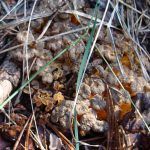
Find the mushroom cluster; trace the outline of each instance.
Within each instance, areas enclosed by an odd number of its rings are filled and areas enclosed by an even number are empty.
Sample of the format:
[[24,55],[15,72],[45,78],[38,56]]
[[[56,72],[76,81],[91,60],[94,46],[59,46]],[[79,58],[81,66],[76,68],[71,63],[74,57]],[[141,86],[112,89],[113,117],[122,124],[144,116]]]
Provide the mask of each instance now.
[[[68,47],[72,42],[76,40],[78,35],[74,34],[70,34],[61,36],[48,40],[44,41],[36,40],[40,35],[41,34],[33,29],[35,28],[31,26],[31,30],[28,34],[27,31],[22,31],[18,33],[17,34],[16,38],[18,42],[24,45],[22,49],[22,47],[17,48],[15,52],[15,54],[12,50],[9,54],[12,59],[19,62],[28,61],[28,65],[31,66],[31,71],[33,72],[37,71],[43,66],[51,60],[59,53],[64,49]],[[83,41],[82,41],[77,44],[73,46],[70,48],[56,60],[38,75],[42,77],[42,81],[45,83],[51,83],[59,78],[60,78],[65,74],[67,74],[71,72],[77,72],[80,64],[85,45]],[[68,31],[72,29],[70,18],[67,14],[65,14],[67,17],[62,19],[62,13],[61,15],[59,14],[54,21],[43,37],[44,39],[48,36],[53,36],[58,34],[64,32]]]
[[[95,132],[104,132],[108,130],[108,123],[106,121],[102,120],[101,121],[97,118],[97,114],[96,113],[90,106],[91,105],[89,100],[85,100],[87,101],[78,101],[76,105],[76,109],[78,121],[79,122],[80,132],[83,136],[84,135],[92,130]],[[68,129],[69,129],[71,125],[71,121],[73,116],[71,116],[71,112],[73,108],[74,102],[75,101],[67,100],[65,101],[63,101],[61,105],[58,107],[57,107],[52,111],[51,118],[50,118],[53,123],[59,123],[63,128]]]
[[[114,71],[116,74],[116,75],[125,88],[131,95],[131,97],[135,96],[139,93],[145,92],[144,91],[144,89],[149,89],[150,87],[149,81],[148,83],[146,79],[145,79],[141,73],[136,73],[132,70],[131,70],[128,68],[124,66],[123,67],[123,68],[125,75],[123,75],[120,73],[118,68],[117,67],[113,67]],[[110,85],[116,87],[114,86],[118,87],[120,86],[114,75],[113,76],[112,72],[107,72],[106,76],[106,80]]]
[[[81,41],[81,42],[70,48],[69,48],[67,52],[60,57],[58,59],[59,62],[63,63],[65,71],[66,70],[77,71],[80,63],[81,62],[82,54],[83,54],[85,45],[84,42]],[[68,46],[73,42],[71,41],[75,41],[76,37],[73,35],[69,35],[65,36],[61,37],[63,38],[59,38],[54,40],[50,40],[48,44],[47,45],[47,49],[50,50],[53,54],[55,57],[58,53],[62,52],[60,51],[62,50]]]
[[[102,71],[103,77],[104,78],[100,78],[101,74],[96,72],[96,75],[95,73],[90,75],[86,74],[86,78],[85,78],[83,83],[82,83],[76,106],[78,122],[81,130],[81,134],[84,135],[90,131],[91,130],[95,131],[96,132],[106,131],[107,128],[108,130],[108,125],[107,121],[108,117],[107,108],[107,97],[106,92],[107,88],[106,85],[103,80],[104,80],[109,77],[113,77],[109,81],[108,79],[106,83],[110,86],[116,88],[116,91],[111,91],[114,105],[113,107],[114,111],[114,114],[117,120],[122,120],[126,115],[127,114],[132,111],[132,107],[131,100],[127,95],[123,89],[122,90],[112,74],[99,65],[99,66],[100,67],[96,66],[97,71]],[[60,123],[60,125],[66,129],[70,127],[70,112],[71,112],[73,108],[74,102],[69,100],[65,100],[61,105],[56,107],[52,112],[51,117],[51,121],[55,123]],[[143,86],[144,88],[148,84],[147,82],[143,82]],[[133,72],[131,70],[128,74],[132,75]],[[127,80],[122,78],[122,82]],[[133,80],[131,79],[126,81],[128,81],[128,82]],[[91,66],[95,68],[95,65]],[[113,81],[115,81],[116,84],[115,85]],[[127,77],[130,78],[130,76]]]

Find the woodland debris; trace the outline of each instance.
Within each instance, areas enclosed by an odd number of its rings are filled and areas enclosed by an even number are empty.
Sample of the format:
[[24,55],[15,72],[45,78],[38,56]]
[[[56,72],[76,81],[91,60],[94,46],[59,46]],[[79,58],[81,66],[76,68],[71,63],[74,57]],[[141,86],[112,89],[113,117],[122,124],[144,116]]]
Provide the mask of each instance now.
[[[97,120],[97,116],[95,111],[90,108],[89,109],[90,103],[87,101],[80,101],[82,102],[78,102],[76,106],[77,114],[77,115],[80,119],[78,120],[80,125],[80,127],[82,131],[82,133],[85,132],[85,134],[91,130],[98,132],[103,132],[108,129],[108,125],[105,121],[101,121]],[[73,107],[74,102],[72,101],[66,100],[59,106],[55,108],[52,112],[51,117],[51,121],[55,123],[60,123],[61,126],[66,129],[69,129],[70,125],[69,120],[70,113]]]
[[20,79],[20,69],[16,66],[17,65],[10,60],[12,59],[7,58],[9,59],[6,59],[0,67],[0,104],[4,102],[4,101],[9,95],[13,89],[14,86],[15,88],[18,84]]
[[[132,104],[134,103],[143,117],[148,126],[150,125],[150,117],[149,100],[150,84],[148,80],[145,76],[149,73],[148,42],[148,33],[149,29],[148,24],[148,18],[149,10],[142,12],[148,8],[150,3],[146,1],[133,2],[129,0],[126,2],[120,0],[117,6],[119,11],[113,15],[113,7],[117,4],[112,0],[105,17],[105,24],[107,24],[112,15],[112,25],[118,28],[108,28],[103,27],[99,36],[94,50],[84,77],[78,97],[76,106],[77,118],[77,123],[80,134],[84,138],[95,135],[97,131],[99,135],[103,134],[104,142],[100,140],[98,144],[110,142],[110,139],[117,135],[112,145],[116,142],[122,144],[121,139],[124,135],[132,140],[130,144],[127,140],[127,146],[131,146],[141,148],[142,143],[139,142],[139,138],[144,143],[144,137],[150,137],[143,121]],[[5,59],[0,68],[0,105],[9,96],[12,90],[18,86],[21,80],[20,71],[21,69],[26,77],[28,72],[26,65],[27,59],[31,74],[36,72],[43,66],[53,59],[60,52],[67,47],[79,37],[81,37],[85,30],[76,33],[74,29],[79,29],[84,26],[88,26],[89,18],[92,18],[94,8],[97,2],[96,0],[78,0],[74,1],[58,0],[53,1],[49,0],[38,1],[33,14],[29,33],[27,33],[28,29],[28,24],[23,23],[29,21],[34,0],[26,1],[26,15],[23,3],[13,12],[4,17],[2,25],[0,25],[0,29],[8,29],[8,31],[0,31],[1,38],[0,45],[1,50],[5,46],[5,42],[12,42],[11,46],[21,44],[22,46],[18,47],[13,51],[9,51],[6,56],[1,56]],[[69,49],[46,68],[46,69],[39,73],[35,80],[30,83],[31,93],[29,92],[27,86],[23,91],[20,98],[20,103],[25,103],[23,109],[19,109],[12,104],[9,111],[11,119],[17,124],[8,124],[7,119],[0,118],[0,131],[6,138],[9,134],[10,141],[15,141],[22,130],[31,110],[27,109],[30,104],[29,101],[32,96],[33,100],[33,107],[36,111],[37,126],[42,143],[48,149],[54,148],[59,149],[62,145],[61,140],[71,149],[75,149],[73,145],[64,135],[70,134],[70,129],[73,125],[74,115],[71,114],[74,104],[74,100],[76,93],[76,84],[77,74],[79,70],[87,42],[88,36]],[[1,15],[5,16],[5,12],[17,5],[17,0],[0,2]],[[107,4],[107,0],[102,0],[98,12],[98,19],[101,19]],[[49,125],[62,140],[48,133],[47,125]],[[122,86],[129,92],[131,99],[125,95]],[[120,125],[125,133],[120,136]],[[60,147],[51,143],[56,140]],[[126,24],[129,30],[125,30],[124,25]],[[46,28],[48,21],[50,21],[50,25]],[[21,68],[23,63],[25,63],[25,68]],[[43,128],[41,133],[39,125]],[[88,32],[90,35],[91,31],[89,28]],[[33,149],[35,144],[31,143]],[[105,136],[108,132],[107,140]],[[42,17],[45,13],[46,17]],[[32,127],[34,132],[34,124]],[[31,123],[29,129],[31,129]]]

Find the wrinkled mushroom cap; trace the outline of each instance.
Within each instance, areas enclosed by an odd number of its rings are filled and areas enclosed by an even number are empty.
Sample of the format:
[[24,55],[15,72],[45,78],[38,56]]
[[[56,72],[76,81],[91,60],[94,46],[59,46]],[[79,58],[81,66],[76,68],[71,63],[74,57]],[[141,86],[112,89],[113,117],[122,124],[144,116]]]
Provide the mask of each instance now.
[[89,102],[87,101],[81,101],[79,102],[78,102],[76,106],[76,110],[78,115],[82,115],[86,113],[88,113],[89,109]]
[[91,94],[91,89],[89,85],[85,83],[84,82],[81,86],[80,93],[82,94],[80,94],[83,98],[87,99]]
[[72,112],[73,105],[73,101],[68,100],[64,100],[59,107],[56,107],[52,112],[51,117],[51,121],[55,123],[58,123],[59,122],[61,126],[65,127],[63,128],[68,128],[68,126],[67,122],[69,122],[69,117],[71,110]]
[[131,90],[136,93],[142,93],[144,91],[144,87],[149,87],[150,89],[150,84],[143,78],[145,77],[138,77],[133,81],[131,83]]
[[97,94],[93,97],[95,98],[92,98],[91,102],[92,108],[94,108],[96,110],[101,110],[105,108],[106,106],[106,101],[104,101],[100,95]]
[[100,79],[94,78],[96,79],[92,79],[90,86],[91,88],[91,92],[95,94],[100,94],[105,91],[105,86],[102,80]]
[[105,121],[103,121],[97,120],[96,112],[91,109],[92,110],[88,113],[84,114],[81,118],[80,122],[80,126],[81,130],[85,132],[85,133],[91,130],[93,130],[95,132],[104,132],[108,130],[108,123]]
[[[28,38],[28,41],[27,41],[29,43],[34,41],[34,37],[32,33],[28,32],[30,33],[27,33],[27,31],[24,31],[17,33],[17,40],[21,43],[22,43],[26,42],[27,39]],[[28,34],[28,37],[27,36]]]
[[109,127],[107,122],[105,121],[96,120],[96,121],[93,125],[92,130],[95,132],[103,132],[107,131]]
[[108,45],[104,44],[106,45],[99,45],[100,50],[101,48],[102,53],[104,56],[104,58],[105,56],[107,60],[111,62],[116,62],[116,56],[113,50],[111,45],[107,44]]
[[81,117],[80,124],[80,128],[85,131],[87,131],[91,130],[91,129],[96,121],[96,114],[93,112],[89,113],[91,112],[85,114]]

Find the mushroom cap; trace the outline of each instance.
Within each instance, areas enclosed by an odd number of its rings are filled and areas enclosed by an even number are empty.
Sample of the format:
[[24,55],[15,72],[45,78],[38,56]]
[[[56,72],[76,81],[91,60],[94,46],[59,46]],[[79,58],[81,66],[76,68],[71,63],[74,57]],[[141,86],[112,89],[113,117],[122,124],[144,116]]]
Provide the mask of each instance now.
[[116,60],[116,56],[113,50],[111,45],[109,44],[106,45],[106,44],[102,45],[99,46],[101,50],[103,55],[104,55],[104,58],[105,56],[107,60],[111,62],[116,62],[117,58]]
[[88,114],[84,114],[81,118],[80,123],[80,128],[85,131],[87,131],[91,130],[91,129],[96,121],[96,119],[95,115],[91,113],[86,113]]
[[59,111],[59,107],[54,107],[56,108],[52,111],[50,119],[53,123],[57,123],[59,121],[60,115]]
[[[78,120],[79,122],[81,131],[85,132],[85,134],[91,130],[91,129],[96,132],[103,132],[107,130],[108,129],[108,125],[107,122],[98,120],[96,111],[93,110],[93,108],[89,108],[90,106],[90,101],[88,100],[84,100],[86,101],[78,101],[76,105],[76,107],[77,115],[80,116]],[[64,100],[60,105],[55,108],[54,109],[51,114],[51,121],[55,123],[60,123],[61,126],[66,129],[70,128],[70,114],[74,105],[74,101],[68,100]]]
[[93,126],[92,129],[94,132],[103,132],[107,131],[109,127],[107,122],[105,121],[96,120],[96,121]]
[[64,97],[62,93],[61,92],[57,92],[57,93],[53,95],[54,102],[55,101],[59,103],[57,104],[61,104],[64,99]]
[[103,94],[101,93],[105,91],[105,86],[102,80],[98,78],[94,78],[96,79],[92,79],[90,86],[91,88],[91,92],[95,94]]
[[131,90],[136,93],[140,93],[144,92],[144,87],[149,87],[150,89],[150,84],[143,78],[145,77],[139,77],[135,78],[135,80],[131,82]]
[[81,94],[80,95],[84,98],[86,99],[90,97],[91,93],[91,89],[89,85],[85,83],[84,82],[81,86],[80,92]]
[[22,43],[26,42],[27,39],[27,34],[28,36],[28,41],[27,42],[29,43],[33,42],[34,41],[34,37],[32,33],[30,32],[28,33],[27,31],[23,31],[18,33],[17,34],[17,40],[21,43]]
[[78,115],[84,115],[82,114],[88,113],[89,109],[89,104],[88,106],[89,102],[87,101],[81,101],[79,102],[78,102],[76,106],[76,110]]
[[57,123],[59,122],[61,126],[65,127],[63,128],[68,128],[68,125],[70,113],[72,111],[73,105],[74,104],[73,101],[69,100],[64,100],[61,104],[60,106],[54,108],[54,109],[51,114],[51,118],[50,118],[52,122]]
[[103,98],[99,95],[97,94],[92,98],[91,102],[92,108],[94,108],[96,110],[101,110],[105,108],[106,106],[106,101],[102,99]]
[[[58,122],[65,128],[66,128],[70,127],[68,125],[70,114],[73,108],[74,102],[74,101],[69,100],[65,100],[60,104],[61,105],[55,108],[54,109],[52,112],[51,117],[51,121],[55,123]],[[88,113],[90,111],[89,108],[89,102],[85,101],[79,101],[78,103],[77,101],[76,107],[77,115],[80,115],[81,116]]]
[[69,129],[70,125],[70,116],[67,112],[66,115],[65,115],[59,119],[59,122],[63,128]]
[[95,111],[93,109],[89,109],[89,112],[83,115],[82,116],[80,120],[80,125],[81,129],[85,131],[89,131],[89,126],[90,128],[91,129],[96,120],[97,115]]

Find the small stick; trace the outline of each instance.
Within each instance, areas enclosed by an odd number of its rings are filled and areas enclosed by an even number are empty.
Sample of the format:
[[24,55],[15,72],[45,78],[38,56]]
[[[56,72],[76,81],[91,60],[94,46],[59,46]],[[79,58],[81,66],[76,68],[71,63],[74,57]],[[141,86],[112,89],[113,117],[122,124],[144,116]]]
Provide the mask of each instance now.
[[31,118],[30,116],[23,128],[15,144],[13,148],[13,150],[17,150],[18,145],[25,130]]
[[64,143],[68,146],[69,150],[74,150],[75,148],[71,142],[59,131],[56,129],[58,128],[56,128],[49,122],[47,122],[47,126],[51,128],[57,135],[58,136],[61,138]]
[[26,136],[25,145],[25,150],[28,150],[29,145],[29,141],[30,131],[33,120],[33,113],[31,119],[32,120],[30,120],[27,132]]

